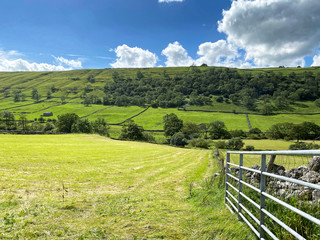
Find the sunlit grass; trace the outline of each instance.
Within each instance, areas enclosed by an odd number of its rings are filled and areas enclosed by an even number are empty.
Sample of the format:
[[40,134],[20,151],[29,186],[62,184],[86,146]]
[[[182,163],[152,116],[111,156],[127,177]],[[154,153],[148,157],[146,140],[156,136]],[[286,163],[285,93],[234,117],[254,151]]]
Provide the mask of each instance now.
[[209,157],[210,151],[185,149],[135,142],[116,141],[95,135],[16,136],[12,135],[0,135],[0,238],[37,239],[54,239],[58,238],[69,239],[204,239],[204,236],[221,236],[215,239],[243,239],[228,230],[231,225],[235,228],[242,228],[243,236],[248,236],[249,232],[234,216],[227,217],[228,211],[221,202],[216,204],[220,207],[199,213],[199,207],[194,206],[192,201],[188,201],[190,183],[201,182],[204,176],[215,169]]

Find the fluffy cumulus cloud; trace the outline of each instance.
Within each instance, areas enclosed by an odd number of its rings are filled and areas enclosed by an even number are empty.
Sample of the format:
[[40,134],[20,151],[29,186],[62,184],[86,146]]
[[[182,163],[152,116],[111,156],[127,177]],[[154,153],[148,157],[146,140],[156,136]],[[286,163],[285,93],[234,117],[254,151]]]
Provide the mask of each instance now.
[[193,64],[194,64],[194,60],[189,56],[187,52],[180,43],[176,41],[177,42],[171,43],[162,51],[162,55],[166,56],[167,57],[167,61],[165,63],[167,67],[184,66],[189,66]]
[[313,61],[312,66],[320,66],[320,55],[316,55],[313,57]]
[[182,66],[199,65],[206,64],[210,66],[221,66],[243,68],[248,68],[252,67],[252,64],[243,60],[241,55],[239,52],[237,47],[229,43],[225,40],[220,40],[216,42],[207,42],[200,45],[197,53],[199,57],[195,59],[191,58],[188,53],[182,45],[178,42],[171,43],[162,51],[162,55],[166,56],[167,60],[165,63],[167,67],[177,67]]
[[246,51],[246,59],[252,59],[256,66],[272,66],[285,65],[289,66],[304,65],[304,57],[313,53],[316,48],[320,45],[320,28],[318,27],[320,23],[320,1],[310,0],[233,0],[230,10],[223,11],[223,19],[218,22],[218,30],[226,34],[229,42]]
[[185,0],[159,0],[159,3],[164,3],[177,2],[182,2]]
[[234,63],[237,57],[238,58],[239,57],[238,48],[224,40],[220,40],[218,41],[213,43],[211,42],[207,42],[200,45],[197,54],[201,57],[196,60],[197,65],[200,65],[204,63],[208,65],[215,66],[219,66],[223,65],[224,66],[229,65]]
[[146,50],[136,47],[131,48],[125,44],[121,45],[123,46],[119,46],[113,51],[116,53],[117,57],[116,62],[109,64],[114,68],[136,68],[153,67],[155,66],[158,60],[157,56],[153,53],[148,50]]
[[[60,71],[71,70],[74,68],[81,68],[81,63],[79,67],[79,62],[78,64],[72,63],[72,59],[69,64],[63,63],[58,64],[60,65],[56,65],[45,63],[40,63],[30,62],[21,58],[22,55],[16,51],[6,51],[0,50],[0,71]],[[67,67],[66,67],[62,65],[67,65]]]

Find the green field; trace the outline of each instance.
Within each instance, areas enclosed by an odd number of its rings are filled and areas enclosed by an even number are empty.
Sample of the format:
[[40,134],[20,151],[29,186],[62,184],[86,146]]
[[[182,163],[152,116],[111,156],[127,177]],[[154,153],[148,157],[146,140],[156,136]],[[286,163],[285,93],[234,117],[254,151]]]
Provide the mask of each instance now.
[[116,141],[95,135],[73,135],[31,136],[0,135],[0,238],[5,239],[194,239],[254,239],[247,228],[228,212],[223,203],[223,190],[219,188],[212,188],[214,202],[208,205],[204,204],[203,196],[196,195],[190,198],[190,186],[193,186],[195,192],[202,190],[201,180],[219,170],[217,165],[210,156],[210,151],[202,150],[183,149],[137,142],[128,142]]
[[[87,85],[91,86],[88,96],[93,94],[102,99],[104,95],[104,85],[112,80],[112,75],[117,72],[124,77],[136,78],[137,69],[85,69],[81,70],[58,72],[0,72],[0,112],[7,111],[13,112],[18,120],[21,114],[24,114],[28,120],[33,120],[40,117],[46,111],[50,111],[54,114],[53,118],[65,113],[75,113],[90,120],[94,120],[101,117],[105,119],[108,123],[115,124],[120,123],[142,111],[144,108],[135,106],[123,107],[96,105],[84,106],[80,97]],[[186,106],[186,110],[209,110],[218,112],[203,112],[179,111],[175,108],[162,109],[164,108],[150,109],[134,119],[138,124],[148,130],[159,130],[163,129],[163,116],[167,114],[174,113],[186,122],[205,123],[209,123],[215,121],[223,121],[229,130],[240,129],[247,131],[249,130],[246,118],[244,114],[233,114],[240,112],[248,112],[252,128],[258,127],[265,132],[273,123],[286,122],[300,123],[304,121],[309,121],[320,124],[319,115],[279,114],[282,113],[320,113],[320,108],[316,107],[313,101],[297,102],[286,109],[279,111],[275,111],[276,115],[268,116],[256,115],[242,106],[224,102],[220,103],[213,100],[212,105],[206,106]],[[174,68],[153,68],[139,69],[147,79],[161,79],[165,70],[168,75],[173,79],[178,75],[183,77],[191,69],[187,67],[178,67]],[[314,75],[319,74],[319,67],[311,67],[313,68],[257,69],[236,70],[242,73],[249,72],[255,75],[267,71],[280,72],[285,75],[294,72],[298,75],[302,74],[306,71],[312,71]],[[32,88],[36,88],[42,96],[39,103],[35,103],[31,98]],[[13,101],[15,91],[20,90],[25,96],[25,100],[20,102]],[[46,99],[46,94],[53,86],[58,90],[52,93],[52,99]],[[88,79],[89,75],[95,77],[95,82],[89,84]],[[61,103],[61,96],[66,96],[66,104]],[[200,72],[210,68],[200,67]],[[262,105],[258,100],[258,110]],[[226,111],[231,113],[222,113],[218,111]]]
[[[250,145],[255,147],[255,151],[271,151],[288,150],[291,144],[295,143],[295,141],[273,140],[248,140],[246,139],[242,141],[245,143],[245,146]],[[281,156],[276,156],[275,164],[284,166],[286,170],[298,167],[303,165],[308,166],[309,161],[311,160],[312,156],[288,156],[285,155]],[[247,167],[252,167],[257,163],[261,167],[261,155],[244,155],[244,165]],[[239,164],[239,154],[230,154],[230,160],[232,163]],[[311,142],[316,144],[320,144],[320,141],[303,141],[306,142]],[[226,150],[223,150],[222,153],[225,160]],[[267,156],[267,163],[269,158],[271,156]]]

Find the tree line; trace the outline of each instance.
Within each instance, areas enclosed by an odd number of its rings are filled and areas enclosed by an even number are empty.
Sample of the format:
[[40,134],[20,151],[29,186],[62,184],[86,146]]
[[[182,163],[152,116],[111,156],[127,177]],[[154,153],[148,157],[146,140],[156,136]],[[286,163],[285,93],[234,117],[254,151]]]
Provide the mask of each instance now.
[[285,76],[280,72],[267,71],[255,74],[248,72],[240,72],[234,69],[224,68],[209,68],[205,70],[201,70],[196,67],[190,67],[190,70],[183,74],[178,74],[171,76],[164,70],[161,76],[153,77],[149,75],[145,76],[141,71],[137,71],[135,78],[125,77],[116,72],[113,75],[113,81],[108,82],[104,87],[105,96],[101,102],[106,105],[114,105],[121,106],[136,105],[140,106],[149,105],[153,107],[161,107],[165,108],[176,107],[181,107],[186,104],[199,106],[212,104],[213,96],[219,96],[214,98],[217,102],[225,102],[243,106],[250,110],[257,110],[257,101],[262,102],[262,113],[269,114],[274,110],[286,109],[291,104],[297,101],[311,100],[320,102],[319,82],[320,78],[319,73],[315,74],[310,71],[306,71],[299,75],[293,72]]
[[77,114],[73,113],[68,113],[59,115],[57,120],[55,119],[46,119],[43,117],[37,118],[32,121],[28,121],[25,115],[20,115],[19,119],[15,119],[14,114],[8,111],[3,111],[5,112],[0,112],[0,130],[12,131],[13,130],[19,130],[27,132],[29,131],[36,132],[66,133],[96,133],[105,136],[109,136],[109,126],[103,118],[99,118],[94,121],[90,121],[87,119],[81,119]]

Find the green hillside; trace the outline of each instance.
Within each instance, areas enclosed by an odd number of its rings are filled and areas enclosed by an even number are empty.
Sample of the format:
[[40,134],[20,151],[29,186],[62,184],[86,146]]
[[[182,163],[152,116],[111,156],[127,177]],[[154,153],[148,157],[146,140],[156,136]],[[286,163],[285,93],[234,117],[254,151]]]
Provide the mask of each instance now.
[[[186,122],[207,123],[214,121],[224,121],[228,129],[237,129],[250,130],[244,113],[248,114],[251,126],[266,130],[274,123],[285,122],[299,123],[303,121],[309,121],[320,124],[319,115],[307,115],[320,113],[320,108],[313,102],[320,96],[319,89],[319,81],[320,71],[319,67],[305,68],[288,68],[248,69],[244,70],[236,69],[208,67],[182,67],[178,68],[122,69],[91,69],[60,72],[0,72],[0,112],[8,111],[13,112],[17,120],[20,115],[24,115],[31,121],[39,117],[46,111],[52,112],[54,120],[59,115],[73,112],[84,118],[94,120],[101,117],[111,124],[118,124],[140,113],[148,106],[153,106],[133,119],[147,130],[159,130],[163,128],[163,115],[175,113]],[[37,99],[32,98],[34,89],[38,95]],[[186,111],[177,110],[183,107]],[[200,112],[187,110],[201,110]]]

